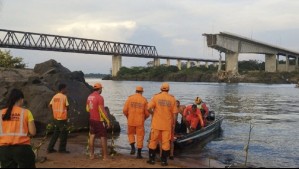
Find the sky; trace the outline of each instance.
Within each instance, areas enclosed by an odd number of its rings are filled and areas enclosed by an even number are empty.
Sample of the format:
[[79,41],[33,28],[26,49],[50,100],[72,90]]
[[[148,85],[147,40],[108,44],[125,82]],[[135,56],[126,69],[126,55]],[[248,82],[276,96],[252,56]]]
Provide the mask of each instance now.
[[[299,51],[299,0],[0,0],[0,29],[5,29],[76,37],[156,46],[159,55],[163,55],[210,59],[219,59],[219,52],[207,47],[205,39],[201,34],[210,33],[229,32],[271,44],[279,46],[295,51]],[[86,73],[110,73],[112,65],[112,57],[105,55],[94,55],[40,51],[12,49],[0,49],[4,50],[10,50],[13,56],[22,57],[28,68],[32,68],[39,63],[54,59],[72,71],[82,71]],[[129,67],[136,66],[145,66],[150,59],[123,57],[123,66]],[[239,60],[247,60],[251,59],[264,61],[264,55],[239,55]],[[175,60],[170,63],[176,65]],[[161,59],[161,63],[166,62]]]

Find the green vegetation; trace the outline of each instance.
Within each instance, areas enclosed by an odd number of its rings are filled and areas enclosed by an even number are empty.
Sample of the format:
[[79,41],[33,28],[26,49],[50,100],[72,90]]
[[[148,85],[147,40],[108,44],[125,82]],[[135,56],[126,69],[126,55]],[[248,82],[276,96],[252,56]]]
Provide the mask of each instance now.
[[[128,68],[123,66],[118,73],[117,77],[111,78],[114,80],[121,80],[144,81],[169,81],[192,82],[232,82],[267,83],[297,83],[299,80],[299,72],[289,72],[271,73],[265,72],[265,64],[266,63],[254,60],[250,60],[248,61],[240,61],[238,66],[240,76],[236,79],[228,79],[230,78],[219,79],[218,68],[211,65],[207,68],[204,66],[197,67],[193,64],[191,68],[187,68],[186,64],[182,64],[182,70],[180,70],[175,66],[169,66],[163,65],[156,67],[151,66],[153,65],[148,65],[148,67],[134,67]],[[225,70],[225,65],[223,65],[221,70]]]
[[13,57],[10,53],[10,51],[6,51],[2,52],[0,49],[0,67],[9,68],[25,68],[26,65],[23,62],[23,58],[17,57]]
[[90,73],[88,74],[83,75],[86,77],[84,78],[101,78],[102,79],[110,75],[104,74]]
[[204,66],[200,67],[193,67],[188,69],[184,66],[181,71],[175,66],[169,66],[161,65],[163,66],[153,67],[131,67],[133,68],[122,67],[119,72],[116,78],[116,80],[125,80],[146,81],[201,81],[203,77],[204,77],[208,74],[217,73],[217,68],[213,67],[209,68],[205,68]]
[[242,73],[250,71],[264,71],[265,69],[265,62],[260,62],[256,60],[251,60],[247,61],[240,61],[238,65],[239,67],[239,73]]

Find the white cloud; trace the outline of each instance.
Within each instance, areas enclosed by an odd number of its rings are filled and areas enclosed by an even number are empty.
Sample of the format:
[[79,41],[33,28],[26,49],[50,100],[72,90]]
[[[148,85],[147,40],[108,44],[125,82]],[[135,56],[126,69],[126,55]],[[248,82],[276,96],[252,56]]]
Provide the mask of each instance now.
[[55,29],[59,34],[66,35],[75,35],[81,37],[96,39],[102,40],[117,41],[124,41],[129,37],[130,37],[133,32],[136,28],[137,24],[133,21],[112,22],[108,22],[104,23],[99,21],[94,20],[92,21],[86,21],[76,22],[68,24],[62,25],[57,25]]
[[[53,34],[111,41],[116,41],[156,46],[159,54],[166,55],[207,58],[212,59],[218,59],[219,55],[217,52],[207,48],[206,43],[203,39],[202,33],[217,33],[224,31],[230,32],[255,39],[260,41],[278,45],[298,51],[299,35],[299,23],[297,19],[299,15],[299,0],[227,0],[223,1],[217,0],[122,0],[102,0],[98,1],[92,0],[42,0],[28,0],[24,1],[18,0],[0,0],[0,28],[24,31]],[[70,65],[71,70],[80,68],[81,60],[73,56],[72,62],[66,62],[65,64]],[[124,64],[134,65],[139,66],[143,59],[125,59]],[[107,60],[105,65],[99,66],[103,72],[109,72],[110,56],[105,56]],[[34,54],[41,56],[37,58],[44,58],[48,59],[52,57],[52,53],[46,54],[42,52]],[[97,57],[95,58],[89,55],[85,57],[91,59],[85,64],[98,63]],[[90,72],[94,70],[89,66],[82,66],[83,72]],[[25,51],[18,51],[18,56],[27,55]],[[62,53],[66,58],[70,58],[70,54]],[[27,59],[33,64],[35,59]],[[61,58],[63,65],[65,61]]]

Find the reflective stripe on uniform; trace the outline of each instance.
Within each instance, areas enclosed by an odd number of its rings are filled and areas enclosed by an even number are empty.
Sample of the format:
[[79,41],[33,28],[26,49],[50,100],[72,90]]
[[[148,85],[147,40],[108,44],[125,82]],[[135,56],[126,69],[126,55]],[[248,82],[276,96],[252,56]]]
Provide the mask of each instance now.
[[20,128],[19,133],[3,133],[2,126],[2,119],[1,117],[0,124],[0,136],[27,136],[27,133],[23,133],[24,128],[23,130],[24,113],[25,109],[22,109],[20,116],[20,120],[19,118],[20,124]]
[[52,110],[55,112],[64,113],[65,112],[64,105],[63,106],[64,102],[62,98],[58,98],[60,99],[60,105],[58,109]]

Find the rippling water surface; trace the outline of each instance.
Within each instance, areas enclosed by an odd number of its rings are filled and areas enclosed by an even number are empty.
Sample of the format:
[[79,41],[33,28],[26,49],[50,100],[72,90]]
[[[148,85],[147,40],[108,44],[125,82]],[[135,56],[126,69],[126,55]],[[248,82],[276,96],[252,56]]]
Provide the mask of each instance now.
[[[249,149],[248,163],[260,167],[299,167],[299,134],[298,130],[299,124],[299,89],[292,84],[288,85],[245,84],[206,83],[174,82],[170,82],[170,93],[174,95],[183,104],[188,104],[192,103],[195,97],[199,96],[207,103],[211,110],[214,110],[216,113],[225,117],[225,119],[222,124],[222,132],[221,136],[208,143],[202,148],[201,146],[189,148],[177,154],[181,158],[190,158],[195,159],[205,157],[214,158],[226,164],[239,163],[244,163],[245,157],[244,147],[247,143],[251,121],[253,127]],[[159,92],[160,82],[111,81],[102,81],[99,79],[85,79],[88,83],[92,84],[96,82],[101,82],[104,86],[103,95],[105,99],[105,103],[120,122],[122,130],[120,135],[115,142],[119,147],[120,151],[128,152],[129,147],[128,145],[126,131],[126,120],[122,113],[123,105],[128,96],[134,94],[136,85],[142,85],[145,91],[144,95],[149,101],[154,94]],[[146,120],[146,129],[148,134],[150,124],[150,120]]]

